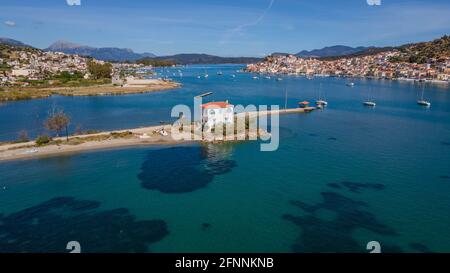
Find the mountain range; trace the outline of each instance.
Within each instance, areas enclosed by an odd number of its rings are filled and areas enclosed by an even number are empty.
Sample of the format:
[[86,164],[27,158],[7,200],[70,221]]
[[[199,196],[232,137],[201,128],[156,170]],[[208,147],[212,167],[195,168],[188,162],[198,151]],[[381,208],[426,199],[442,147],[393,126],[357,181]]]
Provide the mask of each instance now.
[[52,44],[47,48],[43,51],[53,51],[62,52],[68,54],[75,54],[79,55],[92,57],[99,60],[110,61],[116,61],[120,62],[125,61],[135,61],[147,57],[155,57],[156,55],[149,53],[136,53],[130,49],[110,47],[101,48],[97,48],[78,44],[66,41],[61,40]]
[[173,62],[174,63],[183,65],[188,64],[223,64],[228,63],[233,64],[254,63],[258,62],[262,60],[262,58],[250,57],[222,57],[213,55],[205,54],[195,54],[179,54],[168,56],[162,56],[154,57],[153,59]]
[[299,57],[316,57],[320,58],[325,57],[333,57],[349,55],[365,51],[375,47],[352,47],[341,45],[335,45],[337,46],[333,46],[325,47],[321,49],[316,49],[309,51],[305,50],[301,51],[295,55]]
[[12,46],[28,46],[29,48],[29,45],[27,45],[19,41],[13,39],[0,37],[0,44],[4,44]]

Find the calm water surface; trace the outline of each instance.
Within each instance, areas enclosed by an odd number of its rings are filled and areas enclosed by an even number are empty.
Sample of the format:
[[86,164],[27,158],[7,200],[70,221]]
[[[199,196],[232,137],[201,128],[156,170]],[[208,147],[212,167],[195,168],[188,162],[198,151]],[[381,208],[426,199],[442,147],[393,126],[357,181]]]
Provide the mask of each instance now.
[[[27,130],[31,137],[43,132],[42,121],[52,106],[63,108],[72,116],[72,130],[77,126],[87,129],[124,129],[170,121],[170,109],[177,104],[192,104],[192,97],[206,91],[215,92],[208,100],[228,100],[235,104],[283,104],[287,89],[289,107],[295,107],[299,100],[316,100],[319,94],[329,102],[328,109],[305,115],[280,115],[280,148],[274,152],[260,152],[258,142],[214,145],[190,145],[142,147],[93,152],[52,158],[0,163],[0,252],[64,252],[67,241],[79,241],[84,252],[366,252],[366,243],[375,240],[381,243],[382,251],[403,252],[450,252],[450,90],[448,86],[426,85],[425,97],[433,103],[430,109],[418,107],[415,102],[422,87],[415,83],[372,80],[355,80],[355,87],[346,87],[347,79],[286,77],[280,82],[265,79],[253,80],[251,74],[235,73],[241,66],[193,66],[183,69],[183,77],[178,76],[178,68],[164,71],[183,84],[181,89],[148,94],[102,97],[53,97],[46,99],[16,102],[0,105],[0,140],[13,140],[21,130]],[[379,104],[373,109],[364,108],[361,103],[369,97]],[[206,70],[210,74],[208,79],[196,78]],[[222,70],[223,76],[215,75]]]

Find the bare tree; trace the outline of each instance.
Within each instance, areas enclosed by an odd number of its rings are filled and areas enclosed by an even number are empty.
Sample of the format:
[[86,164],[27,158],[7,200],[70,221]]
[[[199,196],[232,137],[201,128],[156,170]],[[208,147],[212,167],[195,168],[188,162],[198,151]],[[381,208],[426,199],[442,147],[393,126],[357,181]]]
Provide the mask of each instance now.
[[61,132],[65,129],[66,133],[66,139],[68,142],[68,126],[70,122],[70,118],[61,110],[57,112],[54,108],[45,122],[44,124],[47,129],[55,132],[57,136],[60,136]]

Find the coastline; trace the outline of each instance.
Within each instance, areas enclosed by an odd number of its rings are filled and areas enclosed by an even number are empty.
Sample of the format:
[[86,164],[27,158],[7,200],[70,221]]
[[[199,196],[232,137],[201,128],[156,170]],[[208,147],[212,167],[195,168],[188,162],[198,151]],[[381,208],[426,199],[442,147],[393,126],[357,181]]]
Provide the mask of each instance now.
[[[158,125],[160,126],[139,127],[141,128],[99,132],[101,133],[78,135],[70,135],[68,142],[65,137],[57,137],[53,139],[51,143],[38,146],[35,141],[31,141],[19,143],[0,143],[0,163],[3,162],[24,159],[32,159],[62,155],[82,152],[87,151],[136,146],[155,145],[173,145],[196,142],[209,142],[214,143],[226,141],[240,141],[255,140],[260,136],[271,135],[267,132],[258,128],[255,132],[251,132],[246,129],[243,131],[235,133],[222,139],[216,139],[203,136],[199,139],[175,140],[171,137],[172,131],[172,125]],[[304,108],[296,108],[275,110],[271,110],[256,112],[245,112],[234,115],[239,118],[246,118],[244,117],[254,118],[258,116],[302,113],[308,113],[316,109],[315,107],[308,107]],[[161,134],[160,130],[164,130],[167,134]],[[190,137],[194,138],[193,133]]]
[[[152,145],[162,145],[167,144],[172,145],[190,142],[188,141],[176,141],[172,139],[170,135],[164,136],[154,132],[162,128],[170,132],[170,125],[164,126],[153,126],[127,130],[107,131],[94,134],[69,136],[69,141],[78,140],[87,140],[79,144],[73,144],[67,143],[65,137],[58,137],[53,139],[58,144],[50,144],[41,146],[37,146],[35,141],[31,141],[22,143],[13,143],[0,145],[0,163],[3,162],[24,159],[35,159],[60,155],[77,153],[87,151],[135,146]],[[129,136],[125,137],[115,138],[113,134],[129,134]],[[138,136],[145,134],[149,135],[144,140]],[[88,140],[96,137],[100,140]]]
[[116,86],[112,84],[97,85],[78,87],[58,87],[40,88],[26,87],[0,92],[0,102],[34,99],[49,97],[53,95],[72,96],[101,96],[114,95],[137,94],[154,92],[168,90],[177,88],[181,86],[181,84],[173,81],[155,80],[155,83],[142,85]]

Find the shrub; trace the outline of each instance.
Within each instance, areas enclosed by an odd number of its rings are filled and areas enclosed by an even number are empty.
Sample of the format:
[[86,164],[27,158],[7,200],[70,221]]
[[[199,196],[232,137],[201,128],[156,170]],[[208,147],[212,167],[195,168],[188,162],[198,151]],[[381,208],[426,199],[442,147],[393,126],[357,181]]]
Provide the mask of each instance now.
[[40,136],[35,140],[37,141],[35,141],[38,146],[44,145],[50,143],[50,142],[52,139],[50,136],[46,135],[42,135]]

